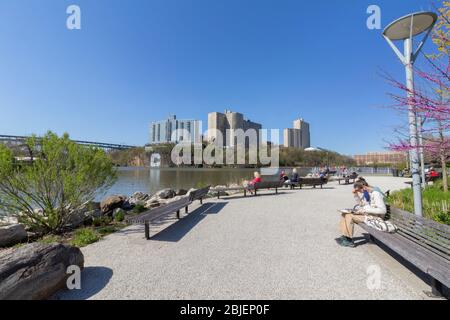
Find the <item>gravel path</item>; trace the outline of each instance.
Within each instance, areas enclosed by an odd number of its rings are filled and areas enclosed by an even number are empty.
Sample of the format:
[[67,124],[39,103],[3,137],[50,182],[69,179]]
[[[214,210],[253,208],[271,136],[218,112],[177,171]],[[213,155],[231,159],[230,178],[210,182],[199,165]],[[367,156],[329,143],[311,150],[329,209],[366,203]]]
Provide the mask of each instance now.
[[[154,236],[155,231],[162,230],[149,241],[145,241],[142,226],[132,226],[82,250],[85,257],[85,269],[82,275],[82,289],[62,292],[56,297],[62,299],[427,299],[422,290],[430,290],[427,285],[376,245],[365,243],[353,249],[339,247],[334,240],[340,235],[338,229],[339,214],[336,209],[354,206],[350,186],[343,186],[333,182],[322,189],[284,190],[277,195],[267,192],[255,198],[231,197],[227,199],[205,201],[203,206],[198,205],[192,206],[193,213],[178,222],[172,217],[151,230]],[[404,179],[385,177],[370,177],[368,182],[385,190],[405,188]],[[381,287],[368,290],[369,273],[378,269],[381,275]]]

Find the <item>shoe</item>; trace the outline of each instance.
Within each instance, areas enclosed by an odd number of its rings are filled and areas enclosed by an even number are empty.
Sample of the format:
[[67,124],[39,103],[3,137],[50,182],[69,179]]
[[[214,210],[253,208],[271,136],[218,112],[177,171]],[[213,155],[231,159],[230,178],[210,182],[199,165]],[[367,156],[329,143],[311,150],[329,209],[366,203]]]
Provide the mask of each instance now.
[[340,245],[344,247],[346,247],[355,248],[356,246],[353,241],[354,240],[350,240],[346,238],[343,240],[342,241]]

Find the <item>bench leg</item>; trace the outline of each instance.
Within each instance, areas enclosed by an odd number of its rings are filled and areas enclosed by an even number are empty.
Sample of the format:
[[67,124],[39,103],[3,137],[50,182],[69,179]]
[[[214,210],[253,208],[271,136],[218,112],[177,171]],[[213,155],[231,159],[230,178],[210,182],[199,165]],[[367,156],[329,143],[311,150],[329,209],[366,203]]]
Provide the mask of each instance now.
[[217,195],[217,199],[220,199],[220,191],[218,191]]
[[248,196],[247,195],[247,191],[248,190],[244,189],[244,197]]
[[144,225],[145,232],[145,236],[146,240],[150,240],[150,234],[149,223],[147,220]]
[[276,192],[277,195],[278,193],[278,188],[275,188]]
[[443,287],[441,282],[433,278],[432,280],[431,278],[431,291],[432,295],[438,297],[442,296],[442,293]]
[[180,219],[180,210],[179,210],[175,213],[177,213],[177,218]]
[[185,213],[188,213],[188,206],[186,206],[185,209]]
[[200,198],[200,204],[203,204],[203,198]]

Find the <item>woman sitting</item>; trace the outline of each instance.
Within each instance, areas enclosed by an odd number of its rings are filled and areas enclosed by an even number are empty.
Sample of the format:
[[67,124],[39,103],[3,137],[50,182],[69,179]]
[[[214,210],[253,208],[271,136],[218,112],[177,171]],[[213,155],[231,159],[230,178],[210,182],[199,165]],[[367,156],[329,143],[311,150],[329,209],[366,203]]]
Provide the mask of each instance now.
[[255,185],[261,182],[262,182],[261,176],[259,172],[254,172],[254,179],[245,184],[244,186],[252,195],[255,188]]

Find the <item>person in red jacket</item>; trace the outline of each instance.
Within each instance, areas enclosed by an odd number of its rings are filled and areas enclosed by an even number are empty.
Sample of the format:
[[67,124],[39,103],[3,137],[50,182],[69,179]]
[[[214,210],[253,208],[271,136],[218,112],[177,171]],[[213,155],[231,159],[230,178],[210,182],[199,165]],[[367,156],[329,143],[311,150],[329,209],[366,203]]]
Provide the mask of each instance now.
[[428,174],[429,177],[432,178],[437,178],[439,177],[439,173],[432,167],[430,167]]
[[253,192],[255,184],[262,182],[261,176],[259,172],[254,172],[254,179],[249,182],[247,186],[247,190],[252,194],[253,194]]

